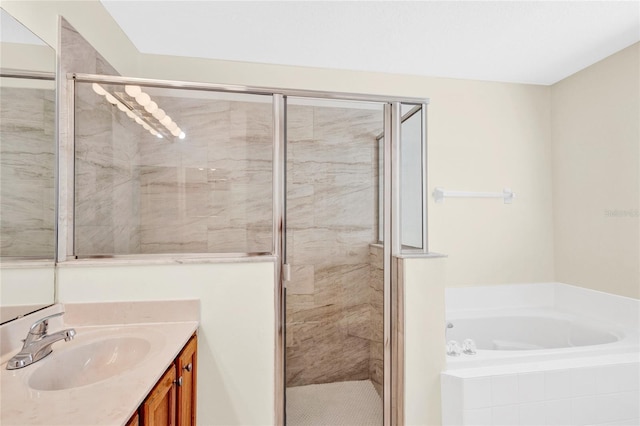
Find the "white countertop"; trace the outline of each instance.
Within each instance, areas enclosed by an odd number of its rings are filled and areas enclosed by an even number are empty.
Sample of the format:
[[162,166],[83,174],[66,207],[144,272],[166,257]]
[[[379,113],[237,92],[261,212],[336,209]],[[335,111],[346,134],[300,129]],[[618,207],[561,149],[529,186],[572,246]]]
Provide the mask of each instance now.
[[[193,320],[194,315],[191,311],[184,321],[161,322],[157,317],[150,322],[135,323],[135,318],[129,317],[126,324],[102,324],[109,321],[89,319],[81,325],[65,323],[64,328],[73,327],[76,331],[76,337],[70,342],[59,341],[53,345],[54,352],[44,359],[24,368],[16,370],[6,370],[6,362],[15,352],[3,354],[0,375],[0,425],[123,425],[128,421],[198,327],[198,321]],[[33,389],[29,384],[30,378],[37,370],[58,357],[64,356],[65,352],[100,339],[131,337],[144,336],[150,343],[150,349],[135,366],[105,380],[79,387],[64,390],[46,391]],[[60,329],[59,324],[55,327],[51,326],[50,331],[54,332]],[[79,306],[79,311],[86,312],[87,305]]]

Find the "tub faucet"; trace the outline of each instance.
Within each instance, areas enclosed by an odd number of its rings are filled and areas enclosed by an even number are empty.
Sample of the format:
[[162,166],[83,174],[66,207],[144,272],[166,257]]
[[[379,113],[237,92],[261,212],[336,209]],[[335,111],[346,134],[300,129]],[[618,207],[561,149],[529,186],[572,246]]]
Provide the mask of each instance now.
[[454,327],[454,326],[452,322],[447,322],[445,328],[445,338],[446,338],[448,330]]
[[52,344],[63,339],[66,341],[72,340],[76,334],[75,329],[67,329],[51,334],[47,334],[49,322],[50,319],[64,314],[64,312],[60,312],[41,319],[35,322],[31,327],[25,339],[21,351],[8,361],[6,369],[10,370],[22,368],[34,363],[48,356],[52,351]]

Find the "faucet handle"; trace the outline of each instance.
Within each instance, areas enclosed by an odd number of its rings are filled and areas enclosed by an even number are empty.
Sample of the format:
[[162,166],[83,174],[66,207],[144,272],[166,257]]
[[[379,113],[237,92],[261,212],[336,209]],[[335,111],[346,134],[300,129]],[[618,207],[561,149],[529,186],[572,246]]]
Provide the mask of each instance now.
[[61,316],[65,313],[63,311],[58,313],[54,314],[44,317],[37,321],[30,327],[29,334],[38,336],[42,336],[46,334],[48,330],[48,324],[50,319]]

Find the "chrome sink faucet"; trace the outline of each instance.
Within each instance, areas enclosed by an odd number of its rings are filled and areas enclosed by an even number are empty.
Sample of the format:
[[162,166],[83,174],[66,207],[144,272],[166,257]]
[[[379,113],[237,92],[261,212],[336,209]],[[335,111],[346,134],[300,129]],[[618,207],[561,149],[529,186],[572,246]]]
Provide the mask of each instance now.
[[62,316],[65,312],[61,312],[43,318],[35,322],[31,327],[24,341],[23,347],[20,352],[8,361],[6,369],[10,370],[22,368],[34,363],[48,356],[52,351],[52,344],[63,339],[66,341],[72,340],[76,334],[75,329],[67,329],[51,334],[47,334],[49,324],[49,320],[55,317]]

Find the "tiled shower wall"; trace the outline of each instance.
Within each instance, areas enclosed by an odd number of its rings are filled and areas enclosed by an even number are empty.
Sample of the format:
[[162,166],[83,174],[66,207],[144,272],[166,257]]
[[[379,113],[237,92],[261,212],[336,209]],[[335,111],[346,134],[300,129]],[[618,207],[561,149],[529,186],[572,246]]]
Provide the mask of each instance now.
[[[138,128],[119,111],[93,92],[90,84],[78,84],[76,88],[75,109],[70,111],[67,96],[60,96],[59,130],[60,146],[60,196],[59,217],[72,217],[75,221],[74,237],[76,254],[125,254],[138,252],[139,248],[137,201],[137,175],[134,167],[137,155],[137,144],[140,134]],[[83,73],[109,75],[120,75],[65,19],[60,18],[61,30],[60,75],[65,76],[69,73]],[[67,130],[69,113],[74,114],[75,142]],[[68,85],[73,84],[71,80],[59,78],[59,93],[66,94]],[[68,188],[75,188],[75,197],[67,193]],[[71,162],[71,155],[75,144],[75,162]],[[75,186],[69,176],[75,172]]]
[[54,90],[17,87],[1,87],[0,92],[0,136],[1,140],[0,167],[1,215],[0,256],[43,256],[52,258],[54,251],[54,181],[55,147]]
[[195,253],[218,252],[270,252],[272,247],[272,105],[267,102],[246,102],[177,97],[173,98],[157,97],[157,101],[174,119],[188,135],[185,140],[155,140],[140,145],[141,231],[141,253],[189,252]]
[[292,265],[292,280],[287,285],[287,349],[287,387],[318,383],[370,379],[381,367],[371,360],[378,347],[373,343],[382,331],[374,328],[372,302],[372,271],[369,245],[377,240],[377,148],[376,137],[382,129],[382,112],[376,110],[289,105],[287,120],[288,149],[287,154],[287,262]]
[[75,145],[75,254],[128,254],[140,252],[139,177],[139,171],[136,165],[139,157],[138,148],[148,134],[142,128],[92,90],[90,85],[85,84],[76,86]]
[[[272,129],[271,104],[264,102],[241,102],[189,97],[153,96],[154,100],[167,111],[188,135],[184,140],[156,138],[93,92],[88,84],[76,89],[76,254],[196,253],[219,252],[270,252],[272,243]],[[122,91],[122,87],[104,85],[111,92]]]
[[371,334],[369,366],[369,370],[370,378],[380,396],[382,397],[382,392],[384,376],[384,349],[383,345],[384,339],[384,270],[383,245],[373,244],[370,247],[370,293],[371,315],[370,320]]

